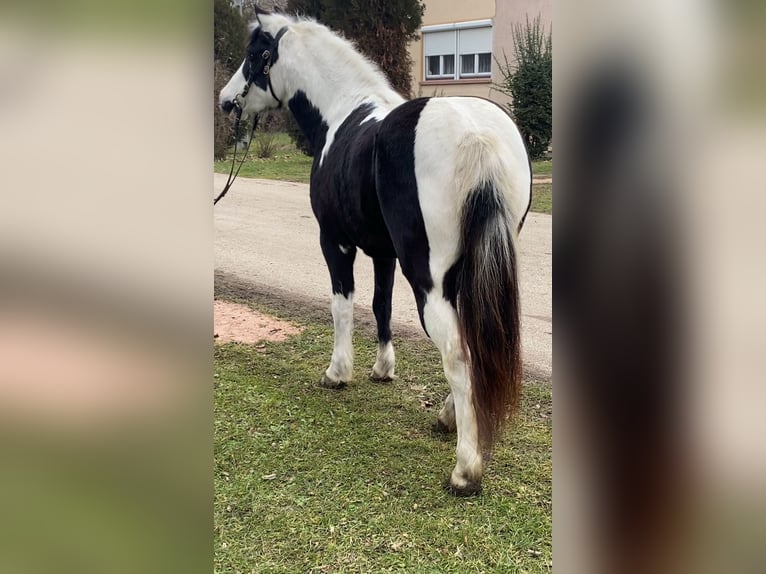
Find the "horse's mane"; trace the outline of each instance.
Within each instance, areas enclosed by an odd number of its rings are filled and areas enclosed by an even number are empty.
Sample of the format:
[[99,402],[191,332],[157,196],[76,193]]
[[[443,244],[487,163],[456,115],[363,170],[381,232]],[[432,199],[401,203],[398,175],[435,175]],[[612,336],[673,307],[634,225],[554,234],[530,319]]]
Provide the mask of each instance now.
[[358,84],[371,92],[383,95],[390,91],[394,91],[388,79],[378,66],[359,51],[354,43],[312,18],[305,16],[295,16],[278,13],[272,13],[260,11],[258,19],[250,24],[251,31],[261,24],[268,31],[274,35],[283,25],[289,25],[291,32],[301,36],[304,41],[309,44],[315,42],[321,43],[321,52],[318,45],[316,50],[311,51],[316,54],[330,51],[332,61],[337,65],[351,72],[354,79]]

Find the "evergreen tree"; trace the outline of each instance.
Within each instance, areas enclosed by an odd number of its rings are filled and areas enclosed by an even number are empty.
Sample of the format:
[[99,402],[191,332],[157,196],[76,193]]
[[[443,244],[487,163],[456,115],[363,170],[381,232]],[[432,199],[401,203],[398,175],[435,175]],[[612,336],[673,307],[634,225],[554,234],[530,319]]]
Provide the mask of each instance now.
[[515,25],[513,32],[513,40],[516,59],[514,67],[510,65],[506,57],[505,65],[499,64],[505,80],[497,87],[512,98],[509,108],[527,146],[528,151],[533,160],[544,156],[552,137],[552,37],[550,29],[546,34],[539,17],[530,23],[528,19],[525,25]]

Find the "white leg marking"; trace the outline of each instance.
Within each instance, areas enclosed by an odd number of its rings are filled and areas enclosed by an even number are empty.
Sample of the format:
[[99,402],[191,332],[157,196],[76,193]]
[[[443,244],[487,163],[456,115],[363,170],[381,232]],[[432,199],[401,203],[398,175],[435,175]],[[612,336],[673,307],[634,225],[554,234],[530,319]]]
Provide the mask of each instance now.
[[339,293],[333,295],[332,306],[332,312],[334,324],[334,348],[330,365],[326,371],[326,376],[333,382],[349,382],[353,377],[353,345],[352,341],[353,325],[353,292],[350,292],[348,298]]
[[432,291],[427,297],[424,313],[424,318],[429,335],[441,352],[445,375],[451,387],[457,430],[457,462],[451,476],[451,484],[456,487],[465,487],[471,482],[479,482],[483,472],[483,463],[478,438],[478,429],[472,401],[472,393],[469,374],[459,336],[456,312],[449,302],[443,298],[439,292]]
[[393,345],[391,341],[386,342],[388,343],[379,343],[376,360],[372,370],[372,379],[389,380],[394,378],[395,356]]

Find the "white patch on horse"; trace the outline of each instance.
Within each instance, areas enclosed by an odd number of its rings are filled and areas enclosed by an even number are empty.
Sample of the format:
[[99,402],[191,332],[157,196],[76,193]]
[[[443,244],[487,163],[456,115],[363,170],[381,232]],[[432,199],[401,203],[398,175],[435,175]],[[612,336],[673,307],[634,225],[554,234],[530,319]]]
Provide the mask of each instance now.
[[[325,142],[320,159],[319,165],[321,167],[326,156],[329,152],[333,143],[334,143],[335,135],[342,123],[342,121],[333,125],[328,128]],[[368,121],[373,120],[381,121],[390,111],[390,109],[375,106],[374,110],[358,125],[361,125]]]
[[322,168],[323,162],[331,147],[334,141],[334,137],[341,124],[340,122],[328,127],[324,146],[320,157],[319,166]]
[[235,102],[245,88],[247,81],[243,73],[244,61],[219,94],[219,103],[222,104],[225,102]]
[[386,109],[382,108],[376,107],[365,119],[361,121],[359,125],[363,125],[365,123],[372,120],[381,121],[387,116],[390,111]]
[[342,246],[344,245],[339,244],[339,249],[344,255],[349,253],[350,249],[350,247]]
[[335,382],[349,382],[353,377],[353,345],[352,341],[353,325],[353,291],[346,298],[340,293],[333,294],[332,303],[332,313],[334,325],[334,347],[330,365],[326,371],[326,377]]
[[378,347],[376,360],[372,370],[372,378],[385,380],[394,378],[395,358],[394,348],[392,342],[390,341],[384,343],[379,343]]

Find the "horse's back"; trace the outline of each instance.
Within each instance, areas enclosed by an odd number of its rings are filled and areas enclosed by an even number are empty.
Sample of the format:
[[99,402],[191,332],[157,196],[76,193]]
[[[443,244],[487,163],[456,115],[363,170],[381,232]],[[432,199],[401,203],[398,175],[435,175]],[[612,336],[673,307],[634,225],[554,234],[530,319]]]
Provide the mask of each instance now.
[[404,238],[411,238],[413,234],[408,231],[411,225],[419,238],[422,230],[431,273],[438,277],[447,272],[460,255],[459,229],[462,207],[469,193],[488,180],[504,198],[516,226],[520,225],[529,207],[531,180],[530,166],[522,139],[514,123],[499,106],[488,100],[470,97],[445,97],[441,98],[422,98],[406,102],[391,112],[383,121],[377,134],[376,153],[376,170],[377,190],[387,222],[393,221],[392,237],[396,243],[401,220],[405,222]]
[[[456,172],[460,165],[493,162],[495,166],[496,183],[504,195],[516,222],[521,222],[529,207],[531,196],[531,171],[527,152],[518,128],[505,111],[492,101],[476,97],[442,97],[438,98],[420,98],[406,102],[392,111],[382,122],[378,135],[378,144],[400,150],[384,168],[401,173],[403,169],[411,167],[417,171],[418,184],[429,179],[441,199],[451,198],[461,205],[468,188],[461,186],[462,174]],[[462,161],[467,152],[475,154],[471,161]]]

